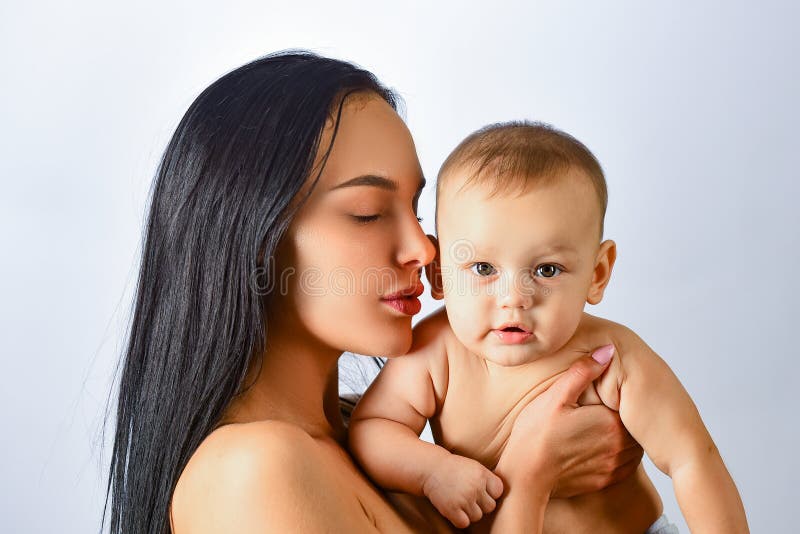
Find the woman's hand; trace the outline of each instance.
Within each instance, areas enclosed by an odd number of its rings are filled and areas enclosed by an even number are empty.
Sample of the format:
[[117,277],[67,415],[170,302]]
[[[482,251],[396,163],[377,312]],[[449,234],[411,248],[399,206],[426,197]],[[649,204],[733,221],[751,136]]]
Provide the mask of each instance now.
[[552,493],[553,497],[566,498],[597,491],[622,481],[633,474],[640,464],[644,451],[624,427],[618,413],[602,405],[592,405],[578,408],[573,415],[574,435],[562,444],[562,471]]
[[546,391],[528,404],[518,415],[506,446],[494,471],[503,480],[505,491],[495,513],[470,527],[470,532],[525,532],[536,534],[542,531],[546,506],[552,495],[569,496],[599,489],[622,479],[633,472],[642,454],[613,412],[602,406],[578,406],[577,401],[582,392],[606,370],[613,354],[613,346],[606,346],[577,361]]
[[552,487],[551,496],[568,497],[599,490],[624,479],[636,470],[644,452],[625,429],[617,413],[602,405],[578,406],[577,400],[582,392],[605,371],[613,355],[613,345],[595,351],[592,357],[585,357],[576,362],[545,392],[523,409],[516,421],[501,461],[509,477],[531,477],[538,478]]

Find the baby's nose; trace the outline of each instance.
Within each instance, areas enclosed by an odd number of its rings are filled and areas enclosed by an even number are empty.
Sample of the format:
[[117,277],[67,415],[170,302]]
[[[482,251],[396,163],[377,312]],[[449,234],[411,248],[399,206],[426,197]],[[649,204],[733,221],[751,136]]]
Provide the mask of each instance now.
[[502,308],[515,308],[528,309],[533,306],[536,289],[535,284],[526,281],[525,276],[517,276],[507,284],[508,287],[501,289],[499,302]]

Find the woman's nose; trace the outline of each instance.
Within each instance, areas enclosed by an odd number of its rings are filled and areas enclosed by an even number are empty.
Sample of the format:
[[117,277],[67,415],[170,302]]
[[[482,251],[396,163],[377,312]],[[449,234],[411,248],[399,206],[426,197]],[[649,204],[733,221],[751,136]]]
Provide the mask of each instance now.
[[423,267],[433,261],[436,251],[434,245],[424,232],[418,221],[415,218],[410,226],[403,239],[398,256],[399,263],[404,266],[411,266],[415,268]]

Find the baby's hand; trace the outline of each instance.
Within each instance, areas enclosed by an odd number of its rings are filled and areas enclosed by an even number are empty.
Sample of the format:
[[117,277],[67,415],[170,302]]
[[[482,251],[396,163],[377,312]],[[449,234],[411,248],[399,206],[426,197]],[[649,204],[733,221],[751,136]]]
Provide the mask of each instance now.
[[503,494],[503,481],[490,470],[477,461],[451,453],[433,472],[429,473],[423,484],[423,492],[439,512],[448,519],[458,528],[467,528],[471,522],[476,522],[496,508],[495,500]]

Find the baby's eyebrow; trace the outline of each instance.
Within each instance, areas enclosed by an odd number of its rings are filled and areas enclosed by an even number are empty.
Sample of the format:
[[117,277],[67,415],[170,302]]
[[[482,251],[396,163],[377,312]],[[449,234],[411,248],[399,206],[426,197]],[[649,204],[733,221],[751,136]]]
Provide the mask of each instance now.
[[[565,244],[556,244],[530,250],[531,257],[536,257],[537,260],[554,254],[561,253],[574,256],[578,253],[577,249],[572,246]],[[473,256],[480,257],[490,258],[503,249],[494,243],[488,244],[473,243]],[[474,261],[473,257],[470,261]],[[491,261],[487,259],[486,261]]]
[[575,248],[569,245],[560,244],[552,246],[546,248],[545,251],[549,253],[564,252],[570,252],[574,253],[577,252]]
[[333,187],[331,190],[334,190],[348,187],[365,186],[371,186],[394,192],[398,190],[398,186],[397,182],[381,176],[373,175],[362,175],[346,181]]

